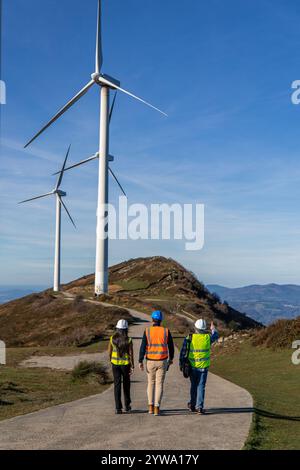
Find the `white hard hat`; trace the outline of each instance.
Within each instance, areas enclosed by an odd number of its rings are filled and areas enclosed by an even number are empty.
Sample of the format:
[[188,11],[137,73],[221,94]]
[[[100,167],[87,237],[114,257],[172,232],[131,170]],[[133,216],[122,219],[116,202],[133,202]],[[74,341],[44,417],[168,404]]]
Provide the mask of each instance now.
[[197,330],[206,330],[207,326],[206,321],[204,319],[200,319],[195,322],[195,326]]
[[117,329],[128,329],[128,322],[126,320],[120,319],[122,320],[119,320],[116,326]]

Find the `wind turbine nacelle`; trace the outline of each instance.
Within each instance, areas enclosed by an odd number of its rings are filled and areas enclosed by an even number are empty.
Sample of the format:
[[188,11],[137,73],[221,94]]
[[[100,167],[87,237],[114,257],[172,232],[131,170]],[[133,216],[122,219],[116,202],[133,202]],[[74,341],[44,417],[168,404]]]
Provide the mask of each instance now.
[[55,194],[57,194],[62,197],[64,197],[68,194],[66,192],[59,190],[55,192],[57,193]]
[[114,87],[114,84],[116,87],[120,87],[121,84],[119,80],[113,78],[108,75],[104,74],[93,73],[91,76],[93,80],[97,83],[101,85],[106,86],[112,89],[116,89]]

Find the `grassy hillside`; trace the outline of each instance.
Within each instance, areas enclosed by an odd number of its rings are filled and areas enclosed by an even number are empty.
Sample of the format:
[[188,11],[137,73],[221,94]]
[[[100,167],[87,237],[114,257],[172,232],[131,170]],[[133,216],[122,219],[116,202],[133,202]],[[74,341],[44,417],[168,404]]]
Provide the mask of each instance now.
[[[7,364],[5,367],[0,365],[0,420],[6,419],[35,411],[55,405],[68,402],[102,392],[109,386],[110,382],[104,384],[95,376],[90,376],[82,380],[73,381],[71,372],[59,370],[53,370],[45,368],[24,368],[19,366],[20,362],[38,353],[43,355],[56,354],[65,354],[75,352],[75,348],[38,348],[9,348],[7,351]],[[89,352],[90,348],[85,348],[85,352]],[[94,352],[94,345],[91,350]]]
[[[283,325],[279,322],[255,334],[253,338],[241,343],[239,339],[226,344],[226,348],[218,344],[214,350],[214,358],[211,371],[247,389],[252,395],[254,399],[255,412],[253,424],[246,448],[251,449],[300,449],[300,402],[299,398],[300,382],[300,366],[293,365],[291,358],[293,352],[292,343],[295,333],[299,327],[299,319],[292,325]],[[284,341],[277,341],[280,335]]]
[[[1,339],[5,341],[8,347],[25,346],[46,346],[83,345],[88,344],[110,334],[119,318],[131,319],[130,315],[121,307],[133,307],[149,313],[154,309],[160,308],[164,311],[168,320],[176,332],[184,333],[190,329],[189,319],[192,322],[202,316],[208,321],[214,320],[220,331],[227,335],[233,330],[249,329],[259,326],[256,322],[227,305],[222,303],[199,282],[194,275],[172,259],[154,257],[131,260],[112,267],[110,271],[110,290],[108,296],[102,296],[99,302],[95,301],[93,293],[94,285],[94,275],[85,276],[64,286],[63,293],[55,294],[50,290],[28,296],[0,305],[0,323]],[[103,300],[118,306],[112,307],[102,304]]]
[[0,323],[1,339],[6,342],[7,347],[26,346],[63,346],[74,345],[78,346],[88,344],[105,336],[113,330],[118,318],[132,319],[126,310],[116,307],[108,307],[86,302],[80,297],[69,300],[61,296],[54,295],[49,290],[38,294],[33,294],[0,306]]
[[291,347],[293,341],[300,339],[300,316],[294,320],[286,320],[282,319],[259,331],[255,335],[253,341],[253,346],[264,346],[268,348],[277,349],[287,348]]
[[[220,302],[218,297],[210,293],[200,281],[190,272],[174,260],[161,257],[131,259],[110,268],[110,282],[109,297],[104,298],[112,303],[124,306],[129,306],[149,312],[154,308],[161,308],[169,316],[169,320],[174,322],[183,333],[189,325],[178,315],[183,315],[192,320],[203,317],[208,321],[214,320],[220,330],[226,334],[233,330],[256,328],[260,325],[252,319],[232,308],[227,304]],[[74,294],[93,295],[94,275],[89,275],[63,286],[65,291]]]

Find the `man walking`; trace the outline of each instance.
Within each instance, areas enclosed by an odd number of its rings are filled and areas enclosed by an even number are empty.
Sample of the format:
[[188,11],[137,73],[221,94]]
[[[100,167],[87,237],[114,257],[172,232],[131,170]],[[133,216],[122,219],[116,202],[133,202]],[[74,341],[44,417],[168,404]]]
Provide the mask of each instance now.
[[188,336],[184,341],[180,354],[180,369],[182,370],[185,360],[188,359],[190,366],[190,378],[191,384],[189,408],[191,412],[196,412],[200,414],[205,414],[204,406],[205,392],[208,370],[210,365],[211,347],[212,343],[216,341],[219,336],[212,321],[210,324],[211,334],[207,330],[206,320],[200,319],[195,322],[195,333]]
[[169,366],[173,363],[174,355],[174,343],[170,332],[168,329],[161,326],[163,318],[161,311],[154,311],[152,314],[152,319],[153,325],[145,330],[140,349],[139,358],[139,366],[142,371],[144,370],[143,362],[146,355],[146,368],[148,380],[148,386],[147,393],[148,397],[149,413],[158,416],[160,413],[160,409],[163,393],[164,380]]

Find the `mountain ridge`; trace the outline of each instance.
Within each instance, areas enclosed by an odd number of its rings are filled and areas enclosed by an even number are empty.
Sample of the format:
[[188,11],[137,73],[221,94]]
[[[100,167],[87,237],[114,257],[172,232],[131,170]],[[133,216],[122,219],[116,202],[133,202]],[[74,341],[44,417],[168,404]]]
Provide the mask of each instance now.
[[230,288],[215,284],[208,284],[207,287],[218,295],[224,301],[228,301],[231,305],[239,310],[244,312],[263,324],[269,324],[281,318],[297,318],[300,314],[300,286],[296,284],[284,284],[270,283],[265,285],[256,284],[235,288]]

